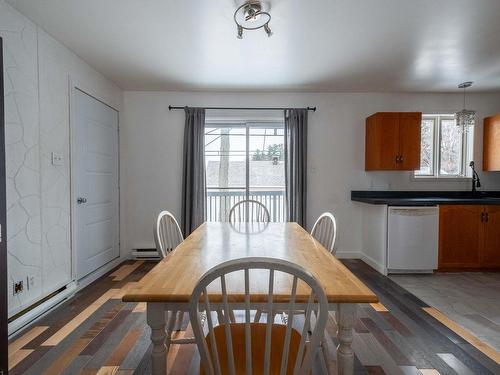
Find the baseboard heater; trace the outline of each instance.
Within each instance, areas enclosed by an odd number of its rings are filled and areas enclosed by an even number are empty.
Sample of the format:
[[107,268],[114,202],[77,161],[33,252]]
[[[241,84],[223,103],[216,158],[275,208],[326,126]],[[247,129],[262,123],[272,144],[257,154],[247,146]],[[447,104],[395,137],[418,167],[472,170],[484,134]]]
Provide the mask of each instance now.
[[11,336],[13,335],[23,328],[44,316],[58,306],[63,302],[75,294],[77,287],[76,281],[71,283],[50,294],[33,305],[9,318],[8,321],[8,335]]
[[158,260],[161,258],[160,257],[157,250],[153,248],[141,248],[137,249],[134,249],[131,254],[133,259],[138,260]]

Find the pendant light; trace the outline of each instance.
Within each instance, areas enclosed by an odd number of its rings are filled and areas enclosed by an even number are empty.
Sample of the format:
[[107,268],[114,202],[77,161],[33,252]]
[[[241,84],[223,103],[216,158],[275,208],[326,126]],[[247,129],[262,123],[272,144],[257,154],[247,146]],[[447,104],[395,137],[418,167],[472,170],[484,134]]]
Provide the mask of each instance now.
[[467,81],[469,82],[464,82],[458,85],[458,89],[463,89],[463,109],[455,113],[456,124],[460,129],[461,132],[465,133],[472,129],[475,124],[476,115],[476,111],[466,109],[466,105],[465,98],[466,95],[465,90],[472,85],[473,82]]

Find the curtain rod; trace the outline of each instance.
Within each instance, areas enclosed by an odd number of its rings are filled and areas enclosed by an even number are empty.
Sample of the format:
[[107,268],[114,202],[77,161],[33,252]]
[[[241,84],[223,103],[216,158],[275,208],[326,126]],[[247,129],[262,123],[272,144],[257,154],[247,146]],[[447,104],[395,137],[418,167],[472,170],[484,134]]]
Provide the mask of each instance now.
[[[294,109],[295,108],[284,107],[286,108],[274,107],[203,107],[204,109],[209,110],[281,110],[281,111],[290,109]],[[169,111],[174,110],[179,110],[184,109],[188,106],[175,106],[169,105]],[[316,107],[305,107],[304,109],[315,112],[316,111]]]

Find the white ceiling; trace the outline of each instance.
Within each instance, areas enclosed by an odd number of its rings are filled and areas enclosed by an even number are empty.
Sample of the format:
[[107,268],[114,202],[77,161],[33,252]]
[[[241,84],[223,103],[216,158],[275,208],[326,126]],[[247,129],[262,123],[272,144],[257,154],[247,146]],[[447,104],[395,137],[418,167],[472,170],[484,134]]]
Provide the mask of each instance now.
[[243,40],[237,40],[233,14],[238,0],[7,0],[15,7],[125,90],[227,90],[250,91],[262,90],[291,91],[455,91],[458,83],[468,80],[474,81],[473,91],[500,90],[500,0],[271,0],[272,28],[274,35],[269,39],[263,30],[245,33]]

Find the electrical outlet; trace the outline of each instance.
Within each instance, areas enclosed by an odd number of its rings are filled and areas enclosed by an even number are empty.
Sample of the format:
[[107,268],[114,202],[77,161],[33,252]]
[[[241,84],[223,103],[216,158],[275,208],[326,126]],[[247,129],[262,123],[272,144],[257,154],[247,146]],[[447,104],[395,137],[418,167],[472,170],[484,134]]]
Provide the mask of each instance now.
[[57,166],[63,166],[64,164],[64,162],[63,155],[59,153],[53,152],[52,153],[52,165]]
[[14,281],[13,290],[13,294],[16,295],[22,292],[23,292],[24,288],[24,284],[22,280],[21,281],[15,282]]

